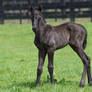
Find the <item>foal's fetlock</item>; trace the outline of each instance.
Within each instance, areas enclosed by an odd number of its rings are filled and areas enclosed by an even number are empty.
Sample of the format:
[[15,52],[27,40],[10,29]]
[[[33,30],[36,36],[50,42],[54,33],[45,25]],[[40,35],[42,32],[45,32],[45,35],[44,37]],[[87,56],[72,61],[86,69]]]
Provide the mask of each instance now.
[[38,87],[40,83],[36,83],[36,87],[35,85],[36,89]]
[[53,78],[51,79],[50,79],[52,84],[56,83],[55,82]]
[[36,87],[38,87],[40,83],[40,79],[42,71],[42,68],[38,67],[37,70],[37,76],[36,83]]
[[52,84],[54,84],[54,80],[53,73],[53,66],[48,66],[48,70],[50,75],[50,80]]
[[88,83],[91,87],[92,85],[92,77],[91,80],[88,81]]
[[85,82],[86,81],[82,80],[80,81],[80,85],[78,86],[83,87],[85,86]]
[[40,79],[38,79],[37,78],[35,87],[38,87],[40,84]]

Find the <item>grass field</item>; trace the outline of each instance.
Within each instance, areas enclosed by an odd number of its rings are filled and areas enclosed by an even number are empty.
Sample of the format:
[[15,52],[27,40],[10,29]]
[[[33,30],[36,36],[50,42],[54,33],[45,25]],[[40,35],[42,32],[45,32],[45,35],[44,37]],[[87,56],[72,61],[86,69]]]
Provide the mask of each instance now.
[[[47,57],[45,62],[44,69],[43,73],[41,77],[41,83],[39,87],[37,88],[35,88],[36,71],[38,62],[37,53],[37,49],[33,43],[34,39],[34,34],[31,29],[31,24],[27,24],[19,25],[18,24],[12,25],[7,24],[3,25],[0,25],[0,92],[92,92],[92,86],[88,86],[87,79],[86,77],[86,83],[84,88],[80,88],[79,85],[80,80],[81,78],[83,67],[82,63],[80,59],[72,49],[68,46],[60,50],[56,51],[54,61],[54,76],[57,81],[55,84],[56,85],[51,85],[48,77],[47,62],[48,64]],[[82,24],[87,28],[88,32],[88,42],[86,50],[85,50],[86,52],[90,57],[92,60],[92,23],[80,23]],[[52,25],[57,25],[60,23],[52,23]],[[92,62],[91,65],[92,67]]]

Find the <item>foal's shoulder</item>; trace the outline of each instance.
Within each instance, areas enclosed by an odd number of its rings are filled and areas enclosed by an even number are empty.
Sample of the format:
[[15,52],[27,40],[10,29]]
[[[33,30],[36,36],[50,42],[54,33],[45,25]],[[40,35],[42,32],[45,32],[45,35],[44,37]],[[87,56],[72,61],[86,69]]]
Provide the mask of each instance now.
[[46,30],[50,31],[51,29],[52,31],[52,26],[48,24],[46,24],[45,29]]

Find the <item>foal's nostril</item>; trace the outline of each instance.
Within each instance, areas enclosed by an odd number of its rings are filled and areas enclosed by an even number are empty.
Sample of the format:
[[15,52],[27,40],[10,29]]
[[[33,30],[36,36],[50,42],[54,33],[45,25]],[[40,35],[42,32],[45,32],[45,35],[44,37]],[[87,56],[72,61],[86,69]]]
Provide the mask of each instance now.
[[36,28],[32,28],[32,29],[35,33],[36,29]]

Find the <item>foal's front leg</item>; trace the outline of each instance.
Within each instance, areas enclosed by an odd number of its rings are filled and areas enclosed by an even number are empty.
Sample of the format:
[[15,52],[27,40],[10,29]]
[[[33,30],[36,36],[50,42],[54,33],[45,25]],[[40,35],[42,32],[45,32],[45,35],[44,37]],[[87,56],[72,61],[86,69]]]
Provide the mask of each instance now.
[[54,84],[54,83],[53,70],[53,62],[54,54],[54,50],[53,49],[49,49],[48,52],[48,69],[50,76],[51,83]]
[[45,50],[39,50],[38,55],[39,59],[37,71],[37,78],[36,83],[36,87],[39,86],[40,82],[40,78],[43,70],[44,60],[45,60],[46,52]]

